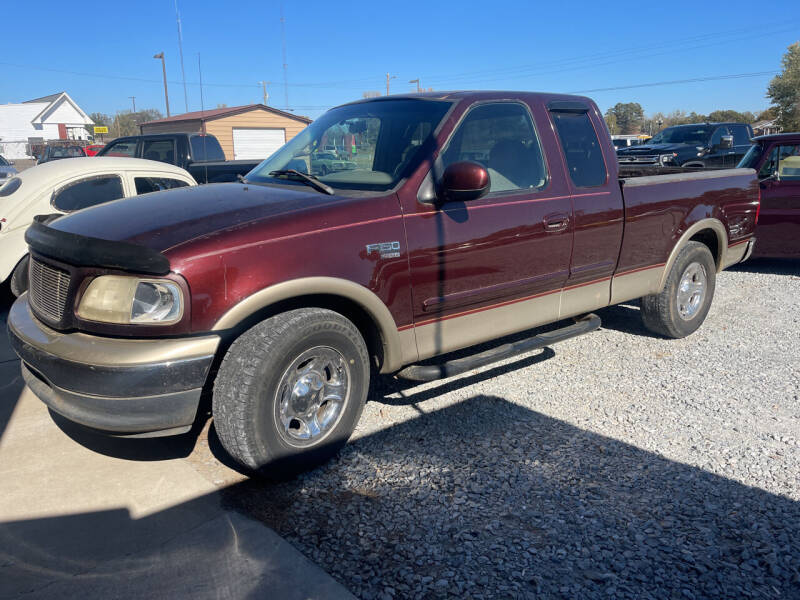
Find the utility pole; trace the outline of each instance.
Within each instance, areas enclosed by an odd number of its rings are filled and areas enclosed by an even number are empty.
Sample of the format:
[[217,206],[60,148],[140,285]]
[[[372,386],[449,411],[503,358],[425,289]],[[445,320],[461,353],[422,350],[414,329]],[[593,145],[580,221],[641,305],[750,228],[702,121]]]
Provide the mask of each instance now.
[[392,79],[396,79],[397,77],[396,76],[392,76],[387,71],[386,76],[386,96],[390,95],[390,80]]
[[185,105],[185,112],[188,112],[188,98],[184,65],[184,62],[182,46],[182,32],[180,15],[179,14],[177,0],[174,1],[176,15],[178,40],[183,87],[184,91]]
[[283,5],[281,2],[280,9],[280,15],[281,35],[282,49],[284,90],[285,100],[285,109],[289,109],[288,90],[288,74],[287,53],[285,31],[285,19],[283,15]]
[[421,93],[422,90],[420,86],[420,79],[418,78],[416,79],[410,80],[409,83],[416,83],[416,91],[417,93]]
[[165,56],[163,51],[153,56],[154,59],[161,59],[162,64],[162,68],[164,87],[166,110],[167,118],[171,117],[170,112],[168,94],[167,79],[165,65]]
[[258,84],[262,85],[263,99],[263,104],[267,106],[268,102],[269,95],[266,88],[267,84],[271,84],[273,82],[265,81],[259,81]]
[[135,113],[136,111],[135,100],[135,96],[130,96],[129,98],[132,100],[133,110],[132,112]]

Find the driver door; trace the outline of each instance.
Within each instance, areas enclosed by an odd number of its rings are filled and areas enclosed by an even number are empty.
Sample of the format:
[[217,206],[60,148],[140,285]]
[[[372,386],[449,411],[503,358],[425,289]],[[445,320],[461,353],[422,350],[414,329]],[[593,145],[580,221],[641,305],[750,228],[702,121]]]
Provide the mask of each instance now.
[[[539,133],[549,136],[548,144],[553,145],[551,128],[541,127],[537,133],[529,105],[514,101],[493,101],[472,105],[452,133],[433,171],[441,174],[449,164],[466,160],[481,163],[489,172],[492,186],[487,196],[468,202],[426,203],[413,196],[403,198],[411,272],[414,327],[420,360],[558,319],[561,288],[568,277],[573,235],[571,200],[562,176],[550,177],[550,173],[561,173],[564,165],[546,160]],[[543,107],[532,107],[543,114]]]

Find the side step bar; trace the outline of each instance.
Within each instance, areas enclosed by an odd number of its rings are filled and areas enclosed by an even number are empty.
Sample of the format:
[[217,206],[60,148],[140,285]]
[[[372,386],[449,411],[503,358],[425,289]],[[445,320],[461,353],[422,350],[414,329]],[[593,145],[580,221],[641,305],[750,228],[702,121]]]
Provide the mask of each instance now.
[[561,341],[597,330],[601,325],[601,318],[592,313],[576,319],[574,324],[549,332],[543,333],[463,358],[456,359],[439,364],[427,365],[411,365],[396,373],[397,377],[413,381],[426,382],[458,375],[470,370],[553,344]]

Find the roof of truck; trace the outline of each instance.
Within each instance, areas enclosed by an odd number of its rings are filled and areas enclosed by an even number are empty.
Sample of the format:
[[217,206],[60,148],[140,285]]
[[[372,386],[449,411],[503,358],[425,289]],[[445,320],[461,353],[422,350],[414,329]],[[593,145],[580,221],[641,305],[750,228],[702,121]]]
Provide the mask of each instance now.
[[771,134],[759,136],[752,138],[752,141],[760,142],[761,141],[791,140],[800,140],[800,132],[789,132],[787,133],[781,133]]
[[580,100],[594,103],[591,99],[585,96],[568,94],[525,91],[481,90],[457,90],[455,91],[440,91],[398,94],[361,99],[347,104],[353,104],[369,102],[379,102],[391,100],[406,99],[449,100],[456,100],[471,99],[475,100],[510,99],[528,97],[536,97],[548,100]]

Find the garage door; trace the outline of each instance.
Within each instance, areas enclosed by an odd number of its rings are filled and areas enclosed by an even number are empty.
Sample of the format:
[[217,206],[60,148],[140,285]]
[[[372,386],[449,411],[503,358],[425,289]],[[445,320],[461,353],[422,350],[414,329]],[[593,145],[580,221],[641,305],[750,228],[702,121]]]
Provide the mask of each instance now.
[[264,159],[272,154],[285,143],[285,129],[253,128],[233,128],[233,139],[234,159]]

